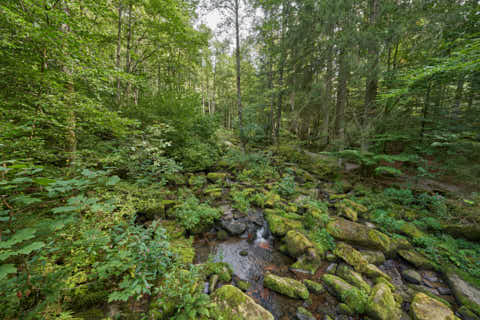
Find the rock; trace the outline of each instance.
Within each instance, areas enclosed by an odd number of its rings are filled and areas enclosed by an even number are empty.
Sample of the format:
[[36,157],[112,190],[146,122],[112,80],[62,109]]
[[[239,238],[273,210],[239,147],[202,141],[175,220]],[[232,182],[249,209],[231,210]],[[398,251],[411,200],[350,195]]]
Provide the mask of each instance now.
[[241,289],[242,291],[246,291],[250,288],[251,284],[248,282],[244,280],[237,280],[236,283],[237,287]]
[[362,278],[361,274],[358,273],[353,270],[348,266],[344,264],[342,264],[337,267],[336,274],[343,279],[352,285],[358,288],[364,290],[366,293],[370,293],[371,288],[369,284]]
[[472,311],[465,306],[461,306],[457,311],[457,312],[463,320],[480,320],[480,317],[478,316]]
[[226,315],[225,318],[229,319],[233,318],[241,320],[274,320],[273,315],[255,302],[252,298],[245,294],[239,289],[231,285],[225,285],[214,292],[212,296],[213,300],[217,305],[221,314]]
[[308,299],[309,295],[308,289],[305,285],[298,281],[290,278],[282,277],[277,276],[272,274],[267,274],[264,280],[264,286],[274,291],[292,298]]
[[390,252],[392,248],[392,240],[386,235],[376,230],[370,229],[364,225],[346,220],[341,218],[339,218],[327,224],[327,230],[334,238],[358,245],[364,246],[368,248],[378,249],[386,252]]
[[368,262],[361,253],[349,245],[345,243],[339,242],[341,243],[337,243],[336,247],[334,250],[334,254],[341,259],[353,267],[356,271],[360,272],[364,272],[366,269],[367,264],[368,266]]
[[348,219],[354,222],[355,222],[358,220],[358,216],[357,211],[352,208],[348,206],[342,201],[336,205],[338,213]]
[[302,307],[298,307],[296,312],[296,316],[298,320],[316,320],[316,318],[306,309]]
[[313,259],[304,255],[304,256],[300,257],[295,263],[290,266],[291,269],[312,274],[312,275],[315,274],[318,269],[321,265],[323,260],[319,259]]
[[238,221],[239,220],[222,220],[221,223],[222,227],[226,229],[230,234],[235,235],[239,235],[243,233],[246,229],[247,227],[246,223]]
[[458,319],[454,314],[450,308],[446,305],[435,299],[434,299],[423,293],[417,293],[414,297],[411,304],[410,308],[412,316],[414,320],[454,320]]
[[351,285],[339,277],[334,275],[328,274],[324,274],[322,278],[328,291],[350,307],[355,313],[363,313],[367,300],[367,294],[363,291]]
[[389,286],[383,283],[379,283],[373,287],[367,303],[366,311],[373,319],[382,320],[399,320],[401,315],[401,310],[396,302]]
[[210,292],[213,292],[215,289],[217,285],[219,278],[220,277],[216,274],[215,274],[211,276],[209,283],[209,288]]
[[230,266],[228,263],[220,262],[209,262],[203,264],[197,265],[200,267],[200,271],[204,279],[206,279],[211,276],[215,274],[219,275],[219,280],[223,282],[230,282],[232,279],[232,271]]
[[329,274],[335,274],[336,272],[336,268],[337,270],[338,264],[336,263],[332,263],[326,268],[325,272]]
[[273,235],[281,237],[285,235],[289,230],[294,230],[302,228],[302,222],[300,221],[285,218],[273,213],[267,213],[266,216],[266,220]]
[[430,270],[434,268],[434,266],[432,262],[428,260],[425,256],[413,250],[398,250],[398,254],[404,259],[413,265],[418,268]]
[[223,192],[222,188],[208,188],[204,190],[204,194],[209,197],[216,199],[220,198],[222,196]]
[[322,294],[325,290],[325,289],[322,284],[321,284],[317,282],[306,279],[305,279],[302,281],[309,291],[315,294]]
[[423,237],[424,237],[424,233],[421,231],[414,225],[410,223],[404,223],[399,229],[398,231],[403,234],[413,239],[417,239]]
[[407,284],[407,287],[414,292],[412,295],[413,296],[417,293],[422,293],[450,307],[451,307],[450,303],[446,300],[440,297],[437,293],[438,293],[436,289],[429,288],[424,286],[411,284]]
[[420,274],[416,271],[412,269],[404,269],[406,270],[402,271],[402,277],[408,282],[415,284],[419,284],[422,282],[422,278]]
[[212,182],[215,183],[225,180],[225,179],[227,175],[226,173],[215,172],[211,172],[207,174],[207,179]]
[[344,199],[342,202],[359,212],[362,213],[366,213],[368,212],[368,208],[363,205],[353,201],[349,199]]
[[241,250],[239,253],[240,256],[247,256],[248,255],[248,251],[244,250]]
[[368,262],[369,263],[377,265],[383,264],[385,261],[385,255],[380,251],[367,250],[363,250],[361,251],[360,251],[363,256]]
[[342,315],[352,316],[355,314],[353,310],[348,305],[344,303],[341,303],[337,305],[336,310],[338,314],[344,314]]
[[392,278],[387,274],[381,270],[376,266],[372,264],[368,264],[366,267],[366,269],[363,273],[368,277],[373,278],[381,277],[384,278],[389,281],[392,281]]
[[452,290],[455,297],[461,304],[466,306],[470,309],[480,315],[480,285],[478,281],[475,284],[475,280],[470,278],[470,277],[462,272],[453,269],[449,269],[446,273],[447,280]]
[[446,287],[438,287],[437,290],[438,291],[440,295],[452,295],[452,292],[450,288]]
[[337,258],[333,253],[329,252],[326,255],[326,260],[329,262],[335,262]]
[[480,225],[478,224],[467,224],[469,225],[461,224],[452,224],[444,226],[443,231],[444,231],[455,237],[462,237],[472,241],[480,241]]
[[289,230],[285,237],[285,241],[287,248],[289,254],[294,257],[299,257],[303,255],[308,249],[314,247],[313,243],[309,240],[306,236],[299,232],[294,230]]
[[227,239],[228,239],[228,233],[224,230],[222,229],[217,232],[217,238],[218,240],[223,241]]

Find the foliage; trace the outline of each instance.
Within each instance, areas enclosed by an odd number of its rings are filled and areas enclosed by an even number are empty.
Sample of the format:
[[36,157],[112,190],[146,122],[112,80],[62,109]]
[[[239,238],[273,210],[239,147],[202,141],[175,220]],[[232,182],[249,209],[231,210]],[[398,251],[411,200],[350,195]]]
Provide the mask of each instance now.
[[281,195],[288,196],[292,196],[295,192],[295,187],[296,185],[294,180],[294,176],[291,174],[286,174],[280,181],[277,185],[277,190]]
[[211,226],[216,219],[220,218],[221,214],[219,210],[211,207],[207,203],[202,203],[194,196],[190,196],[184,200],[182,204],[176,208],[175,216],[180,224],[187,230],[196,233],[206,231],[205,228]]
[[244,190],[240,191],[232,190],[230,194],[231,194],[233,202],[233,207],[241,212],[247,214],[250,209],[250,203],[248,195],[249,195],[249,191],[248,190]]

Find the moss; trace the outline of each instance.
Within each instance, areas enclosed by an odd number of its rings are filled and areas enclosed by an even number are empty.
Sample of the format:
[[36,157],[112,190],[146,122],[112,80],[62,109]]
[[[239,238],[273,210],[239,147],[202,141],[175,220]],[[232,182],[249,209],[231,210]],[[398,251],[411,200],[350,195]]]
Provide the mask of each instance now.
[[344,303],[339,303],[336,308],[338,313],[341,314],[351,316],[355,315],[355,313],[351,307]]
[[480,320],[480,317],[478,316],[471,310],[465,306],[461,306],[457,311],[458,313],[462,318],[463,319],[476,320]]
[[376,230],[372,230],[368,231],[368,236],[372,243],[376,244],[376,247],[380,249],[385,252],[390,252],[392,249],[392,244],[391,239],[387,235]]
[[413,239],[416,239],[424,237],[424,233],[421,231],[414,225],[410,223],[405,223],[401,225],[398,231],[403,234],[408,236]]
[[385,256],[382,251],[363,250],[362,249],[361,253],[363,256],[368,262],[369,263],[377,265],[382,264],[385,262]]
[[322,284],[317,282],[306,279],[305,279],[302,281],[309,291],[315,294],[322,294],[325,290],[325,289]]
[[101,309],[97,308],[93,308],[93,309],[88,310],[75,313],[73,315],[76,319],[95,320],[100,320],[105,318],[105,314],[104,313]]
[[350,265],[357,271],[362,273],[367,269],[368,261],[364,258],[362,254],[349,245],[344,243],[338,243],[334,251],[335,255],[343,260]]
[[281,196],[273,191],[270,191],[265,194],[264,207],[269,208],[274,208],[280,201],[281,203]]
[[363,272],[365,275],[371,278],[375,278],[382,277],[389,281],[391,281],[392,280],[390,276],[381,270],[376,266],[372,264],[368,264]]
[[452,310],[446,305],[435,299],[434,299],[423,293],[417,293],[413,299],[410,307],[412,318],[415,320],[453,320],[458,319],[454,314]]
[[385,278],[383,277],[377,277],[375,280],[375,284],[379,284],[381,283],[385,284],[390,287],[391,290],[394,291],[395,291],[396,288],[395,287],[392,283]]
[[380,320],[393,320],[400,319],[401,311],[393,295],[389,286],[384,283],[377,283],[373,288],[368,300],[366,311],[372,318]]
[[287,246],[287,250],[290,255],[294,257],[300,257],[306,252],[308,248],[312,248],[314,246],[312,242],[304,235],[298,231],[294,230],[289,230],[284,239]]
[[309,295],[308,289],[305,285],[298,281],[290,278],[280,277],[272,274],[268,274],[264,280],[264,286],[274,291],[293,298],[308,299]]
[[276,236],[283,236],[290,230],[301,229],[302,225],[301,221],[291,220],[272,213],[266,213],[266,220],[268,223],[271,232]]
[[343,292],[352,290],[354,287],[339,277],[331,274],[325,274],[322,276],[322,280],[330,293],[339,298],[341,298]]
[[222,188],[212,187],[204,190],[204,193],[205,195],[214,199],[218,199],[218,198],[222,197],[223,191],[223,189]]
[[434,264],[424,256],[421,254],[417,252],[412,249],[413,250],[399,250],[397,251],[400,256],[404,259],[418,268],[429,269],[429,270],[434,269]]
[[455,296],[460,303],[466,306],[480,315],[480,279],[474,278],[465,272],[456,268],[450,267],[445,272],[448,282]]
[[310,259],[306,256],[302,256],[293,264],[290,267],[295,270],[301,270],[308,273],[312,274],[312,275],[316,273],[322,262],[321,259]]
[[312,313],[308,311],[308,310],[303,307],[298,307],[296,313],[297,318],[300,319],[315,319],[315,318],[312,314]]
[[451,307],[451,303],[446,300],[437,295],[436,295],[431,292],[426,288],[420,285],[411,284],[407,284],[407,287],[414,291],[414,292],[421,293],[422,293],[428,296],[433,299],[437,300],[442,303],[450,307]]
[[225,180],[225,179],[227,175],[226,173],[216,172],[211,172],[207,174],[207,179],[215,183]]
[[242,291],[246,291],[250,288],[251,284],[247,281],[242,280],[238,280],[236,283],[237,287],[241,289]]
[[202,264],[200,267],[201,273],[204,278],[205,279],[209,277],[214,274],[216,274],[219,276],[219,280],[223,282],[230,282],[232,278],[232,272],[233,274],[231,267],[228,263],[222,262],[207,262],[209,263]]
[[369,293],[371,289],[370,285],[362,278],[361,274],[360,274],[356,272],[346,265],[342,264],[343,265],[338,266],[336,272],[337,275],[352,285],[368,293]]
[[177,261],[185,265],[188,265],[193,263],[194,258],[195,254],[195,250],[193,247],[193,240],[194,240],[193,236],[187,239],[185,238],[179,238],[171,242],[171,251],[177,255]]

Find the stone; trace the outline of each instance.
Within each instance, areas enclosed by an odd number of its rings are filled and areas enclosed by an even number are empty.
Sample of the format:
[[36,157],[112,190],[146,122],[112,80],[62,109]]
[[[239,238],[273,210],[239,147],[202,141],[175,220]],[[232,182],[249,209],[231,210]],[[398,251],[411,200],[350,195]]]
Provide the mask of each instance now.
[[225,285],[215,291],[212,295],[213,300],[216,304],[221,314],[226,316],[224,317],[228,319],[249,320],[275,320],[272,314],[254,301],[252,298],[245,294],[239,289],[231,285]]
[[438,287],[437,290],[438,291],[440,295],[452,295],[452,292],[450,288],[446,287]]
[[367,294],[363,291],[351,285],[339,277],[334,275],[328,274],[324,274],[322,279],[328,292],[335,296],[343,302],[347,304],[355,313],[363,313],[365,306],[367,302]]
[[316,294],[322,294],[325,290],[325,289],[322,284],[317,282],[306,279],[305,279],[302,281],[309,291],[310,292]]
[[222,220],[221,223],[222,227],[226,229],[230,234],[235,235],[240,235],[245,232],[245,231],[247,227],[246,223],[236,220]]
[[465,306],[461,306],[457,311],[457,312],[463,320],[480,320],[480,317],[475,314],[475,313]]
[[307,300],[309,296],[309,292],[306,286],[300,282],[294,279],[283,277],[278,276],[271,274],[266,274],[264,281],[264,286],[274,291],[292,298]]
[[334,250],[334,254],[345,262],[353,267],[356,271],[361,272],[365,271],[368,264],[368,262],[361,253],[349,245],[345,243],[339,242],[341,243],[337,243],[336,247]]
[[313,259],[309,257],[304,255],[304,256],[300,257],[295,263],[290,266],[291,269],[294,270],[311,274],[315,274],[318,269],[321,265],[323,260],[319,259]]
[[385,261],[385,255],[380,251],[367,250],[363,250],[361,251],[360,251],[363,256],[368,262],[369,263],[377,265],[383,264]]
[[358,219],[358,215],[357,211],[352,208],[348,206],[342,201],[336,205],[338,213],[348,219],[354,222],[356,222]]
[[215,274],[210,277],[209,286],[210,293],[211,291],[212,293],[215,289],[217,285],[219,278],[220,277],[216,274]]
[[250,288],[251,284],[248,282],[244,280],[237,280],[236,283],[237,287],[241,289],[242,291],[246,291]]
[[248,255],[248,251],[244,250],[241,250],[239,253],[240,256],[247,256]]
[[336,274],[337,275],[352,285],[358,288],[363,290],[367,293],[370,293],[371,289],[370,285],[362,278],[361,274],[358,273],[353,270],[348,266],[344,264],[342,264],[337,267]]
[[296,316],[298,320],[316,320],[316,318],[306,309],[302,307],[298,307],[296,312]]
[[337,305],[336,310],[338,314],[344,314],[342,315],[352,316],[355,314],[353,310],[348,305],[344,303],[341,303]]
[[326,225],[327,232],[331,234],[336,239],[369,248],[378,249],[389,253],[392,249],[392,240],[386,235],[376,230],[371,229],[362,224],[349,221],[341,218],[337,218]]
[[464,224],[453,224],[445,225],[443,229],[443,231],[444,231],[450,234],[455,237],[460,237],[465,238],[472,241],[480,241],[480,225],[478,224],[472,224],[474,223],[466,225]]
[[479,315],[480,315],[480,285],[478,279],[476,281],[464,273],[460,271],[452,269],[448,269],[446,273],[447,280],[452,290],[455,297],[461,304],[466,306],[473,311]]
[[333,253],[329,252],[326,255],[326,260],[329,262],[335,262],[337,258]]
[[209,197],[216,199],[220,198],[222,196],[223,192],[222,188],[208,188],[204,190],[204,194]]
[[338,264],[336,263],[332,263],[326,268],[325,272],[329,274],[335,274],[336,272],[336,268],[337,270]]
[[393,281],[391,277],[376,266],[373,264],[368,264],[363,272],[367,277],[374,278],[380,277],[384,278],[389,281]]
[[411,291],[412,289],[414,293],[412,296],[416,294],[417,293],[421,293],[425,294],[433,299],[437,300],[442,303],[450,307],[451,307],[450,303],[446,300],[442,298],[438,295],[438,291],[435,289],[429,288],[421,285],[407,284],[407,286]]
[[421,231],[414,225],[410,223],[405,223],[403,224],[402,224],[398,231],[403,234],[413,239],[416,239],[424,237],[424,233]]
[[374,319],[381,320],[399,320],[401,315],[401,310],[395,300],[391,290],[389,286],[384,283],[378,283],[373,287],[370,295],[368,299],[366,310],[367,314]]
[[417,293],[414,297],[410,306],[411,313],[414,320],[456,320],[458,319],[453,312],[448,306],[437,300],[432,298],[427,295],[423,293]]
[[422,269],[427,269],[429,270],[434,269],[434,264],[423,255],[413,250],[398,250],[398,254],[404,259],[416,267]]
[[287,246],[287,250],[290,255],[294,257],[299,257],[303,255],[308,249],[314,247],[313,243],[304,235],[298,231],[294,230],[287,231],[285,238],[285,242]]
[[223,229],[222,229],[217,232],[217,239],[221,241],[223,241],[227,239],[228,239],[228,233]]
[[289,230],[295,230],[303,228],[301,221],[294,220],[285,218],[277,214],[273,213],[266,213],[266,220],[269,226],[269,228],[273,235],[280,237],[284,236]]
[[422,281],[422,276],[416,271],[412,269],[406,269],[402,271],[402,276],[407,282],[415,284],[420,284]]

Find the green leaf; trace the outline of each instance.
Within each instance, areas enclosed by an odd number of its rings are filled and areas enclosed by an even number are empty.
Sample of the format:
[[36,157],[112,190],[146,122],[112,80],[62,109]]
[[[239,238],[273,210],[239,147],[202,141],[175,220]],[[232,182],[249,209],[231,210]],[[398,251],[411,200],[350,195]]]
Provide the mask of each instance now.
[[38,177],[40,178],[35,178],[34,177],[33,182],[39,185],[46,186],[50,184],[55,182],[55,180],[46,178]]
[[31,228],[26,228],[25,229],[21,229],[21,230],[16,232],[9,240],[0,242],[0,249],[5,249],[10,248],[14,245],[21,242],[34,238],[36,231],[35,229]]
[[106,183],[107,186],[113,186],[117,184],[121,179],[118,176],[114,175],[116,176],[109,177],[109,178]]
[[40,241],[36,242],[34,242],[22,248],[18,251],[16,252],[19,254],[25,254],[25,255],[29,254],[34,251],[40,249],[45,246],[45,243]]
[[1,281],[6,278],[9,274],[12,274],[17,272],[17,268],[12,264],[5,264],[0,266],[0,281]]

